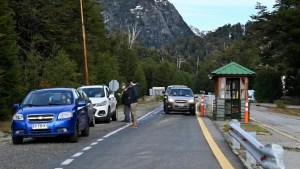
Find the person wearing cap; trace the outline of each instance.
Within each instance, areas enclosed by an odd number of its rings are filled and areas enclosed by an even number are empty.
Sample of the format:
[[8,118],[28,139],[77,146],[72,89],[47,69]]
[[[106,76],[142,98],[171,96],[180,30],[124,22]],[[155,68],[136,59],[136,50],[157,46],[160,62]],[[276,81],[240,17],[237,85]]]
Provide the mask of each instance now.
[[125,117],[123,121],[121,122],[126,122],[128,125],[130,122],[130,111],[131,113],[130,106],[130,91],[126,89],[129,89],[127,88],[125,83],[122,83],[121,86],[122,91],[121,98],[122,104],[124,105],[124,109],[123,109]]

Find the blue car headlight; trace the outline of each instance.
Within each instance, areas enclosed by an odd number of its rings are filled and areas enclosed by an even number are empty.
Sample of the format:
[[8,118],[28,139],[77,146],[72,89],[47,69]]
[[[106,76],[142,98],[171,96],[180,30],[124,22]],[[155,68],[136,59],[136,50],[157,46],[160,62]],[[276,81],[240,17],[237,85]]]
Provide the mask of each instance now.
[[104,101],[100,103],[96,103],[95,106],[105,106],[107,103],[107,101]]
[[16,114],[13,116],[13,120],[24,120],[24,118],[22,114]]
[[63,119],[72,118],[73,117],[73,113],[71,112],[61,112],[58,117],[58,119]]

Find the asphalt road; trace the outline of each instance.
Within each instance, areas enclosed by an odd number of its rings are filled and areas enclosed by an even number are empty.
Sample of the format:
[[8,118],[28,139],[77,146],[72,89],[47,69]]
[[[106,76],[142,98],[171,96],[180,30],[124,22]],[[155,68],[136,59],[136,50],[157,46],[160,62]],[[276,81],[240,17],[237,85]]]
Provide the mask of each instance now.
[[[108,137],[98,138],[104,140],[94,142],[95,146],[86,146],[91,148],[88,150],[84,150],[85,147],[77,152],[73,152],[73,154],[82,154],[77,158],[71,157],[67,159],[57,159],[56,166],[49,165],[51,166],[48,168],[81,169],[93,169],[97,168],[110,169],[166,169],[188,169],[199,168],[216,169],[220,168],[218,162],[214,156],[201,132],[197,119],[193,116],[179,114],[165,115],[160,109],[140,121],[138,129],[129,128],[125,128],[117,133]],[[62,163],[68,163],[68,159],[73,161],[67,165],[59,165]]]
[[251,117],[258,121],[271,127],[289,134],[290,135],[294,136],[300,139],[300,127],[296,127],[299,126],[300,118],[300,116],[294,116],[277,113],[271,112],[265,107],[257,106],[252,106],[253,111],[251,111]]

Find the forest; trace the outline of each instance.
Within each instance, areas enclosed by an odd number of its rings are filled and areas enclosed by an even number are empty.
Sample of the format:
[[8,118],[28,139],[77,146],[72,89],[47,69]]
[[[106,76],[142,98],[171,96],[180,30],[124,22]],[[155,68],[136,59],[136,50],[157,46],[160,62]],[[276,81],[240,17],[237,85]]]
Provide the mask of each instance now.
[[[256,7],[258,12],[251,17],[251,21],[244,25],[238,23],[234,25],[227,24],[207,33],[201,37],[194,37],[177,41],[158,48],[147,48],[137,41],[133,45],[129,45],[127,32],[117,31],[110,31],[106,29],[101,14],[102,8],[98,0],[85,0],[83,8],[85,21],[89,75],[89,84],[107,84],[111,79],[116,79],[120,82],[126,82],[132,78],[136,78],[141,87],[141,95],[147,94],[149,88],[156,86],[167,86],[173,84],[182,84],[191,87],[195,94],[202,90],[214,93],[214,83],[207,77],[210,72],[232,61],[236,62],[256,72],[256,77],[252,79],[250,87],[255,90],[256,100],[262,102],[272,102],[286,95],[292,98],[299,98],[300,94],[300,52],[300,13],[298,0],[280,0],[276,2],[274,10],[270,12],[264,5],[258,3]],[[11,104],[20,102],[29,91],[36,89],[50,87],[72,87],[76,88],[85,84],[85,78],[80,8],[80,1],[58,0],[49,1],[39,0],[32,1],[2,0],[0,4],[2,8],[0,14],[0,121],[10,118],[13,112]]]

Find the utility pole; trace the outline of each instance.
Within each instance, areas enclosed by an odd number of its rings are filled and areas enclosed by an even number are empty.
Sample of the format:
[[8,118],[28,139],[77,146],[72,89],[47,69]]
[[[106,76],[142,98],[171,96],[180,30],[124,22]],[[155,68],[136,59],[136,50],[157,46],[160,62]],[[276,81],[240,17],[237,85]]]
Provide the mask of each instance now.
[[89,79],[88,70],[87,55],[86,44],[85,29],[84,20],[83,13],[83,9],[82,0],[80,0],[81,13],[82,27],[82,34],[83,40],[84,56],[85,72],[85,79],[86,85],[89,85]]

